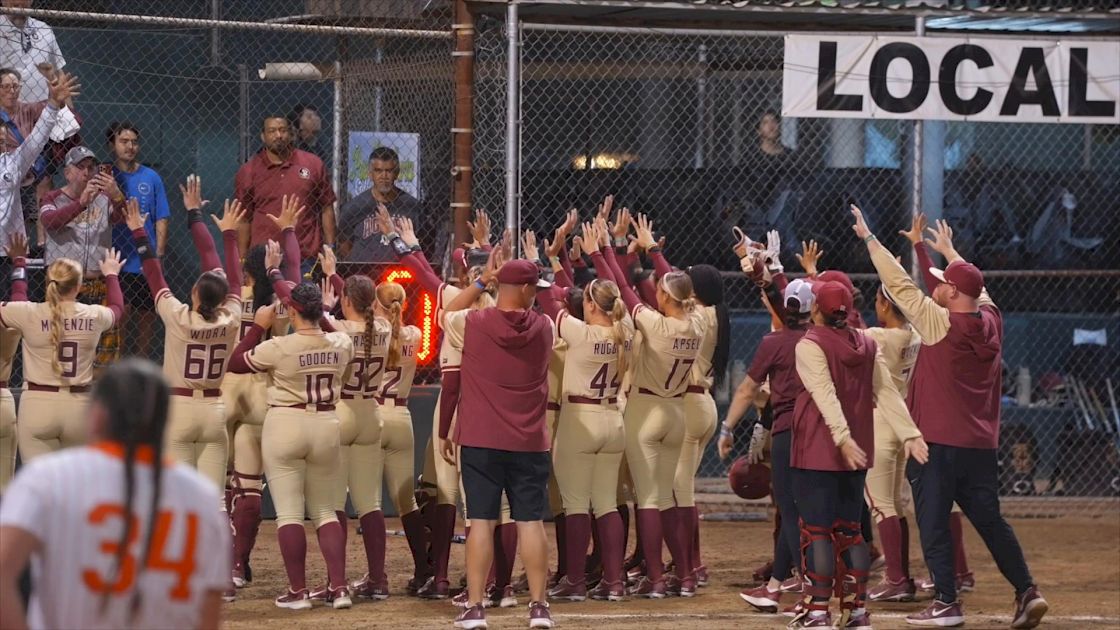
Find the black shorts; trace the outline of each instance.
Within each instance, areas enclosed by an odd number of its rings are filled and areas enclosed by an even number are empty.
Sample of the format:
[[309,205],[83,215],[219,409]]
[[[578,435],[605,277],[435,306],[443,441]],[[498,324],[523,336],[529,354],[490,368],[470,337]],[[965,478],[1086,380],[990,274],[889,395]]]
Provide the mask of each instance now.
[[501,497],[504,490],[510,506],[512,519],[517,522],[542,521],[549,505],[547,488],[550,468],[550,454],[546,452],[520,452],[464,446],[460,450],[461,475],[464,488],[467,518],[483,520],[499,520],[501,506]]
[[154,311],[154,301],[146,279],[143,274],[135,274],[122,271],[119,275],[119,281],[125,302],[130,310],[149,312]]

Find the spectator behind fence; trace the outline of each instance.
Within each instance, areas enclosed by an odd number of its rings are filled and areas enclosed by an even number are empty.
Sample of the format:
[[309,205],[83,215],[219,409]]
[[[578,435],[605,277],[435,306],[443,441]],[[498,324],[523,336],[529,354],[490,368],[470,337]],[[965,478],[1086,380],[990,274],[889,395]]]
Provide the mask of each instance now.
[[[49,76],[65,67],[66,63],[51,27],[38,19],[17,15],[0,15],[0,67],[13,68],[20,73],[23,85],[23,94],[26,101],[31,102],[45,101],[49,96]],[[29,8],[32,0],[2,0],[3,8]]]
[[239,229],[240,252],[248,252],[251,247],[272,240],[280,240],[280,230],[270,216],[279,216],[283,196],[296,196],[304,208],[295,229],[299,240],[301,256],[301,273],[307,274],[312,269],[323,244],[334,247],[336,237],[335,194],[322,160],[313,154],[294,147],[291,126],[286,116],[268,115],[262,123],[261,140],[264,146],[239,169],[235,179],[236,197],[246,210],[249,218]]
[[[111,173],[109,165],[98,165],[95,154],[88,147],[78,146],[67,151],[64,163],[65,186],[45,194],[40,210],[40,221],[45,237],[45,261],[48,266],[57,259],[67,258],[78,262],[84,271],[85,278],[76,299],[84,304],[108,306],[108,292],[98,265],[112,244],[111,225],[123,220],[125,197]],[[119,330],[115,327],[102,334],[94,363],[95,375],[117,359],[119,347]]]
[[[125,197],[139,200],[141,214],[146,216],[145,227],[150,242],[155,243],[156,255],[162,259],[166,250],[170,212],[163,180],[155,170],[138,162],[140,146],[140,130],[130,122],[113,122],[106,130],[106,142],[115,161],[112,172]],[[128,307],[121,329],[129,333],[123,336],[130,341],[125,354],[150,358],[157,318],[154,312],[154,301],[142,272],[141,260],[128,227],[122,223],[113,226],[113,246],[121,255],[125,262],[119,275],[121,287]]]
[[311,105],[299,104],[293,108],[288,117],[289,123],[295,136],[294,143],[295,148],[314,154],[321,159],[328,171],[331,167],[331,158],[328,154],[326,144],[321,142],[322,120],[317,108]]
[[381,234],[376,225],[377,206],[384,203],[391,215],[406,217],[416,223],[420,212],[420,202],[395,185],[400,172],[398,155],[392,148],[378,147],[371,152],[369,163],[369,172],[371,188],[355,197],[345,204],[340,211],[339,235],[343,257],[349,261],[370,262],[395,262],[397,258],[390,246],[381,242]]

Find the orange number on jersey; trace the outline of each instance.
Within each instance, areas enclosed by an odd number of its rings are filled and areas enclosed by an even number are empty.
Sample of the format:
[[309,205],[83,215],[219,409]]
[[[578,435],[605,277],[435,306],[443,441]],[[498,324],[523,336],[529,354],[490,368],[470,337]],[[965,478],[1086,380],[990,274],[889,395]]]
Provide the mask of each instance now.
[[[146,567],[154,571],[165,571],[175,574],[178,578],[168,597],[174,600],[185,600],[190,598],[190,579],[194,572],[198,533],[198,515],[192,512],[185,513],[182,557],[176,561],[164,555],[176,515],[169,511],[160,511],[156,519]],[[139,535],[139,526],[135,515],[128,515],[132,522],[131,534],[126,542],[120,570],[116,583],[110,585],[95,569],[82,570],[82,578],[85,585],[96,593],[120,594],[132,588],[136,573],[136,561],[130,550]],[[102,504],[95,507],[89,514],[87,519],[91,525],[99,525],[111,516],[125,517],[124,507],[118,504]],[[99,547],[102,552],[115,558],[121,548],[116,541],[104,540]]]

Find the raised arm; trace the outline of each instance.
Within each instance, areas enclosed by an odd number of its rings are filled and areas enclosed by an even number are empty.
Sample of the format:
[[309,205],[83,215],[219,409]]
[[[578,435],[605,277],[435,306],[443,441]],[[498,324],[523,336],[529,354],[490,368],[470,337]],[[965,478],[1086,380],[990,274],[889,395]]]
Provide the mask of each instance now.
[[107,305],[113,316],[114,325],[120,322],[124,313],[124,298],[121,289],[118,276],[123,263],[118,252],[113,248],[106,252],[105,258],[100,262],[100,269],[103,275],[106,286],[106,295]]
[[634,309],[643,303],[630,285],[627,278],[619,267],[614,251],[609,248],[604,251],[604,256],[615,278],[624,302],[629,312],[633,313]]
[[145,221],[140,212],[139,201],[135,198],[130,198],[127,202],[125,220],[127,226],[131,232],[133,241],[141,260],[142,271],[149,288],[153,300],[158,299],[159,294],[167,288],[160,260],[150,242],[148,234],[145,228]]
[[41,154],[49,139],[49,134],[54,127],[60,110],[67,101],[80,94],[80,85],[75,77],[63,71],[59,71],[49,83],[49,94],[48,103],[41,113],[33,129],[24,142],[14,149],[18,171],[21,175],[28,172]]
[[11,261],[12,267],[10,273],[11,287],[8,301],[15,302],[23,302],[28,300],[28,290],[26,266],[26,257],[28,250],[27,238],[20,232],[15,232],[9,236],[6,251],[7,255]]
[[653,223],[645,214],[638,214],[637,221],[638,246],[643,249],[654,264],[654,276],[658,280],[672,271],[672,267],[664,257],[661,244],[653,239]]
[[241,295],[242,275],[242,267],[240,261],[240,255],[238,227],[244,219],[245,213],[239,201],[235,199],[225,201],[221,218],[211,215],[222,235],[225,260],[225,269],[229,287],[228,294],[240,299]]

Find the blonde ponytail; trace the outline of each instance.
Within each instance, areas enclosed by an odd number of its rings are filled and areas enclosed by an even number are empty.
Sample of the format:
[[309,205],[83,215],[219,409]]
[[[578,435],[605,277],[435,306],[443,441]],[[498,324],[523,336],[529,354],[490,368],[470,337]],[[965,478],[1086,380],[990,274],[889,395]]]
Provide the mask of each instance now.
[[589,296],[596,306],[610,317],[613,322],[612,329],[612,338],[617,348],[618,374],[624,374],[627,369],[626,346],[629,332],[625,324],[627,309],[621,297],[620,290],[615,282],[608,280],[601,280],[595,279],[588,286]]
[[54,373],[61,376],[62,370],[58,357],[63,328],[62,296],[74,293],[80,284],[82,276],[82,269],[78,262],[69,259],[61,258],[54,262],[48,267],[47,276],[46,300],[50,310],[49,330],[51,343],[55,349],[51,356],[51,366]]
[[685,312],[690,313],[695,309],[696,301],[693,291],[693,284],[691,278],[687,273],[679,271],[674,271],[663,276],[661,282],[662,289],[675,301],[679,303],[681,307]]
[[618,364],[617,373],[621,375],[626,373],[628,367],[627,354],[628,329],[625,325],[625,319],[627,315],[626,307],[620,297],[614,300],[614,304],[610,314],[613,321],[613,333],[614,341],[618,349],[618,355],[617,360]]
[[390,345],[387,358],[387,367],[394,368],[399,366],[401,358],[403,341],[401,337],[403,304],[406,296],[402,286],[395,283],[383,283],[377,287],[377,299],[381,307],[389,311],[389,318],[392,329]]

